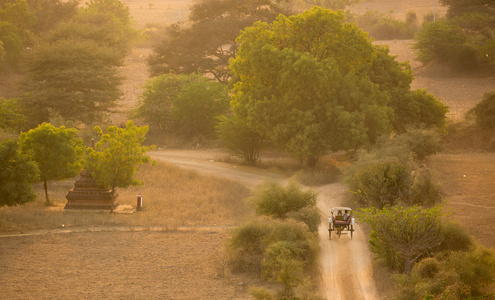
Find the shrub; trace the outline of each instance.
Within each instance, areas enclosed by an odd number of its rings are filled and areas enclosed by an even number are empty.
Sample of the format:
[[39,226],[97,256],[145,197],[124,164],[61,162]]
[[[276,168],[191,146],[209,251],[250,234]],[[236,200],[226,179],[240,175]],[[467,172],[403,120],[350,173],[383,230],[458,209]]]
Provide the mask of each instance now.
[[411,12],[407,14],[406,22],[393,19],[391,16],[381,12],[373,10],[367,10],[366,12],[360,15],[356,16],[356,24],[365,31],[369,32],[369,35],[378,40],[403,39],[409,39],[414,36],[414,32],[417,26],[417,18],[415,13]]
[[432,258],[425,258],[414,266],[410,276],[405,275],[396,277],[400,284],[398,299],[471,299],[475,297],[484,298],[484,288],[494,282],[495,268],[495,254],[490,250],[479,247],[467,252],[462,252],[455,251],[443,252]]
[[284,291],[283,296],[289,297],[293,297],[293,290],[303,279],[303,271],[304,261],[300,258],[304,256],[301,250],[294,242],[282,241],[273,243],[267,247],[264,258],[262,263],[263,267],[263,272],[265,279],[282,283],[284,287]]
[[273,216],[277,218],[284,219],[286,218],[288,213],[299,210],[306,207],[315,207],[316,203],[316,194],[311,191],[303,191],[295,182],[290,182],[286,187],[273,183],[266,183],[261,185],[258,189],[254,197],[257,213],[262,215]]
[[472,237],[468,234],[464,228],[457,223],[453,222],[445,222],[442,226],[442,230],[444,238],[440,245],[434,248],[433,252],[452,251],[469,251],[474,245]]
[[417,171],[416,170],[413,180],[412,184],[410,188],[409,196],[406,201],[407,204],[412,205],[421,205],[427,207],[431,207],[441,202],[442,198],[442,192],[439,184],[434,182],[428,169],[424,168]]
[[34,200],[36,196],[32,188],[32,184],[38,180],[39,176],[39,170],[35,162],[28,156],[20,153],[17,141],[13,140],[7,140],[0,143],[0,206],[6,205],[11,206],[19,204],[23,204]]
[[458,27],[446,21],[439,21],[432,23],[424,23],[418,32],[415,37],[416,42],[413,47],[418,51],[418,55],[417,59],[423,63],[427,63],[435,60],[444,61],[448,61],[448,58],[451,57],[451,53],[466,42],[466,38]]
[[306,224],[311,232],[316,233],[321,220],[319,210],[315,207],[311,207],[313,208],[303,208],[299,210],[290,212],[287,215],[287,217],[295,220],[300,221]]
[[474,115],[476,124],[483,130],[491,130],[495,128],[495,92],[484,93],[482,100],[478,103],[477,103],[475,107],[471,109],[468,113]]
[[369,165],[357,172],[354,179],[351,183],[351,191],[357,195],[359,204],[366,206],[372,206],[381,209],[387,206],[396,205],[398,201],[407,199],[411,182],[411,177],[409,169],[405,166],[396,162],[386,162]]

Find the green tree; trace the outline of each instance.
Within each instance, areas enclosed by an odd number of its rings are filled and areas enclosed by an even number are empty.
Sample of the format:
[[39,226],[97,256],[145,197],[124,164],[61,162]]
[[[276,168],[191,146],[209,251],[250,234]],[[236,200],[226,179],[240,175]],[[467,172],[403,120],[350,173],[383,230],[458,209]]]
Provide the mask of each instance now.
[[254,197],[257,214],[271,216],[281,219],[285,219],[289,213],[305,208],[314,208],[316,205],[316,194],[311,191],[303,191],[295,182],[290,182],[286,187],[272,183],[266,183],[259,186]]
[[86,160],[86,168],[92,172],[93,178],[103,187],[110,188],[113,192],[118,187],[126,188],[131,185],[138,185],[142,183],[134,178],[137,167],[141,164],[145,164],[150,162],[150,157],[146,154],[152,147],[141,146],[145,140],[148,130],[148,126],[136,127],[132,121],[128,121],[125,129],[114,126],[107,127],[107,133],[103,133],[100,127],[96,126],[93,130],[100,136],[100,140],[95,144],[95,148],[87,148],[88,153]]
[[35,162],[28,156],[20,152],[17,141],[13,140],[5,140],[0,145],[0,196],[0,206],[6,205],[11,206],[32,201],[35,199],[36,195],[32,189],[31,185],[39,179],[39,170]]
[[486,130],[493,130],[495,127],[495,92],[484,93],[482,100],[478,103],[468,112],[474,115],[476,123],[481,129]]
[[249,0],[202,0],[192,5],[189,17],[190,27],[184,27],[180,24],[174,24],[167,27],[164,33],[164,39],[155,46],[148,62],[152,75],[166,74],[171,72],[179,74],[201,73],[211,75],[218,81],[225,82],[229,76],[228,69],[229,59],[233,57],[237,50],[237,44],[235,40],[241,30],[257,21],[272,22],[278,14],[287,12],[283,3],[286,1],[270,0],[253,1]]
[[125,41],[119,38],[119,34],[111,20],[104,16],[90,16],[79,18],[66,23],[60,23],[56,28],[44,35],[33,49],[28,64],[27,78],[25,84],[26,93],[22,98],[22,103],[34,125],[49,120],[50,115],[54,113],[67,120],[90,124],[103,118],[113,107],[115,102],[122,94],[119,88],[122,78],[119,74],[118,67],[122,65],[125,53]]
[[47,182],[50,181],[67,179],[73,177],[79,173],[82,169],[83,141],[77,137],[77,130],[72,128],[66,128],[62,126],[58,128],[48,123],[43,123],[36,128],[32,129],[27,132],[21,133],[20,138],[21,151],[32,156],[33,160],[37,163],[40,171],[40,181],[44,183],[45,196],[47,205],[51,204],[48,194],[48,187]]
[[494,66],[495,60],[495,4],[490,0],[471,1],[461,0],[441,0],[443,4],[448,6],[447,19],[438,21],[434,23],[424,23],[416,38],[415,48],[418,50],[418,60],[425,62],[436,60],[445,63],[457,69],[469,71],[483,69]]
[[263,267],[263,272],[266,279],[279,282],[284,286],[283,296],[290,299],[294,297],[294,288],[303,281],[304,274],[303,272],[304,262],[299,257],[303,256],[296,243],[285,241],[281,241],[272,244],[267,247],[262,263]]
[[30,44],[31,40],[33,36],[33,31],[37,23],[37,19],[35,15],[29,8],[26,0],[11,0],[13,1],[8,1],[1,4],[0,2],[0,21],[9,22],[17,28],[21,38],[25,44]]
[[11,130],[18,129],[24,121],[24,117],[21,112],[21,108],[18,102],[18,99],[5,99],[0,96],[0,129],[5,130]]
[[24,43],[20,35],[19,29],[10,23],[0,20],[0,49],[2,50],[0,53],[0,72],[5,70],[9,67],[15,67],[20,59]]
[[390,208],[385,208],[381,210],[370,209],[365,211],[363,216],[363,220],[370,225],[372,232],[370,236],[370,243],[374,253],[390,261],[400,259],[403,267],[404,273],[409,274],[413,263],[418,259],[424,255],[431,249],[440,244],[444,237],[441,230],[440,211],[438,207],[430,209],[423,209],[419,207],[414,207],[404,208],[395,206]]
[[75,16],[78,11],[79,0],[70,0],[66,1],[58,0],[26,0],[29,8],[33,11],[37,19],[36,27],[33,29],[34,33],[38,35],[44,32],[48,31],[54,27],[60,22],[68,21],[71,18]]
[[[117,30],[116,31],[120,40],[129,40],[136,36],[136,32],[132,26],[132,18],[129,11],[129,7],[123,2],[119,0],[91,0],[85,5],[87,6],[80,11],[80,15],[98,16],[102,16],[111,20]],[[122,46],[127,46],[125,42]]]
[[232,106],[237,117],[245,119],[249,127],[269,138],[277,146],[284,147],[286,151],[309,166],[314,166],[320,157],[330,151],[354,149],[366,143],[374,141],[380,134],[388,132],[391,128],[392,109],[388,105],[388,97],[377,86],[360,74],[371,68],[375,50],[364,32],[355,26],[344,22],[344,13],[315,8],[310,11],[288,18],[281,15],[270,25],[258,22],[255,26],[246,29],[238,39],[240,45],[238,54],[231,64],[234,87]]
[[264,145],[266,139],[260,134],[249,127],[244,120],[235,116],[219,116],[219,122],[217,126],[217,134],[223,144],[233,155],[237,155],[243,158],[248,165],[253,165],[258,162],[260,153]]
[[155,132],[174,132],[174,135],[188,140],[193,139],[210,138],[214,137],[215,131],[215,127],[218,122],[217,118],[225,113],[229,107],[229,103],[230,99],[226,87],[199,74],[183,75],[165,74],[153,78],[147,82],[144,88],[144,92],[140,97],[140,101],[137,111],[137,116],[143,118],[146,123],[150,125],[150,129]]
[[400,163],[392,162],[383,163],[373,164],[361,170],[356,174],[354,179],[350,183],[350,191],[357,194],[360,204],[364,206],[372,206],[381,209],[385,207],[398,204],[401,201],[407,201],[412,180],[409,169]]

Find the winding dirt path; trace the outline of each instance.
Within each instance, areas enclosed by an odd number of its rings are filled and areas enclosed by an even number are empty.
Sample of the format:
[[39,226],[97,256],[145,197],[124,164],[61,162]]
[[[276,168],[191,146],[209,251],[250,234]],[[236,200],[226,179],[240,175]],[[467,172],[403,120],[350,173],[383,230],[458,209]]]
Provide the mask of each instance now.
[[[359,223],[355,225],[355,230],[352,241],[348,235],[343,235],[339,238],[328,240],[328,213],[332,207],[341,205],[341,200],[345,191],[344,186],[338,182],[314,189],[318,194],[318,205],[321,212],[322,222],[319,227],[320,247],[321,251],[320,262],[322,270],[321,287],[321,294],[327,299],[346,299],[353,300],[378,299],[377,293],[372,276],[371,254],[368,244],[367,237],[363,232]],[[201,173],[214,176],[225,177],[242,182],[251,188],[267,180],[280,183],[286,183],[288,179],[282,174],[245,166],[237,166],[215,161],[221,153],[205,150],[190,150],[184,151],[174,150],[150,152],[151,157],[157,160],[166,161],[187,169],[194,169]]]

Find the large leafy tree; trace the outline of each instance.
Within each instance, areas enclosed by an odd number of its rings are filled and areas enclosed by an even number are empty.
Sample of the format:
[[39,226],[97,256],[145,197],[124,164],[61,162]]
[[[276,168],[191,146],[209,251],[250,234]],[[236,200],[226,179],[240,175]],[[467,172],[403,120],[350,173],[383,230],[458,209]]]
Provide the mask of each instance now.
[[11,1],[0,1],[0,72],[5,71],[8,67],[13,68],[17,66],[23,52],[23,48],[27,45],[29,45],[33,36],[33,30],[37,22],[36,16],[28,8],[28,6],[25,0],[15,0]]
[[170,25],[165,31],[163,40],[155,46],[148,62],[153,75],[168,73],[172,72],[189,74],[197,72],[212,75],[216,80],[224,82],[229,78],[228,69],[229,59],[235,54],[237,47],[235,40],[241,30],[257,21],[272,22],[279,13],[287,13],[285,0],[262,0],[258,1],[246,0],[202,0],[192,6],[189,18],[191,26],[186,28],[179,24]]
[[35,162],[28,156],[19,152],[17,140],[6,140],[0,144],[0,196],[0,206],[6,205],[13,206],[11,205],[21,204],[35,200],[36,195],[32,189],[31,185],[39,179],[39,170]]
[[124,129],[113,126],[107,127],[107,133],[103,133],[100,127],[96,126],[93,130],[100,136],[100,140],[96,143],[94,148],[88,148],[88,153],[86,161],[86,168],[92,172],[92,175],[101,186],[109,188],[113,191],[118,187],[124,188],[133,185],[139,185],[140,181],[133,177],[139,165],[150,162],[150,157],[146,154],[152,147],[142,146],[148,131],[148,126],[139,127],[135,126],[133,122],[129,121]]
[[331,150],[352,149],[372,140],[391,129],[390,122],[393,111],[388,105],[388,96],[365,77],[357,75],[371,66],[374,55],[374,49],[364,33],[355,26],[344,22],[344,14],[320,8],[315,8],[302,14],[288,18],[282,15],[271,25],[259,22],[254,26],[246,29],[238,39],[240,45],[238,54],[231,65],[233,76],[234,88],[232,105],[236,116],[247,120],[248,125],[260,133],[264,133],[278,146],[285,147],[286,151],[312,167],[322,155]]
[[230,99],[227,90],[225,86],[217,82],[198,74],[184,75],[165,74],[150,79],[145,86],[137,112],[137,115],[145,120],[153,132],[174,132],[174,135],[185,139],[200,138],[212,138],[215,132],[215,126],[218,122],[217,117],[224,114],[229,107],[229,103]]
[[[321,156],[330,151],[355,149],[369,143],[374,143],[378,136],[393,129],[400,130],[406,126],[422,124],[427,126],[443,124],[445,117],[444,106],[430,95],[410,91],[411,74],[408,65],[399,63],[390,57],[386,48],[374,47],[363,31],[353,24],[347,23],[343,13],[316,7],[297,16],[286,17],[281,15],[271,24],[259,22],[243,31],[238,40],[240,50],[231,64],[234,86],[232,106],[236,117],[246,120],[246,124],[259,133],[268,137],[276,146],[283,147],[291,154],[312,167]],[[432,108],[432,118],[419,117]],[[403,118],[412,113],[416,118]]]
[[85,15],[62,23],[42,37],[32,51],[28,64],[27,78],[25,88],[27,93],[22,97],[22,102],[34,125],[49,120],[50,115],[58,115],[65,119],[89,124],[102,119],[104,115],[110,111],[121,94],[119,87],[122,79],[118,72],[118,67],[123,64],[123,59],[126,53],[126,40],[122,38],[121,32],[109,16],[102,15]]
[[428,251],[441,243],[444,237],[441,229],[440,212],[439,208],[425,209],[418,207],[403,208],[397,206],[378,210],[369,209],[362,219],[369,224],[372,230],[370,242],[374,253],[388,260],[400,260],[399,264],[403,266],[404,273],[408,274],[414,262],[423,255],[427,255]]
[[416,42],[415,47],[418,51],[418,59],[425,63],[435,60],[448,64],[460,70],[473,70],[485,68],[487,66],[493,66],[495,62],[495,3],[491,0],[479,0],[475,1],[463,0],[441,0],[443,4],[448,6],[447,19],[431,23],[425,23],[416,38]]
[[79,0],[70,0],[66,1],[60,0],[26,0],[27,4],[31,11],[33,11],[37,19],[37,23],[33,31],[37,34],[50,30],[60,22],[66,21],[75,16],[78,10]]
[[20,134],[20,143],[22,153],[30,155],[34,160],[38,166],[40,171],[40,181],[44,183],[45,196],[47,205],[51,204],[48,194],[48,187],[47,183],[50,181],[67,179],[75,176],[82,170],[82,157],[84,153],[83,142],[77,135],[77,130],[72,128],[56,127],[47,123],[43,123],[36,128]]

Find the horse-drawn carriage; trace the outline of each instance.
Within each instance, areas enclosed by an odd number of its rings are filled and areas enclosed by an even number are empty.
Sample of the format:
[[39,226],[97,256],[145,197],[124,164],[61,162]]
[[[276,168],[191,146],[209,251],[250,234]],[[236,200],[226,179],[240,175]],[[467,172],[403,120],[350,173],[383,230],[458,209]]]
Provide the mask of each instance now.
[[331,211],[329,218],[329,239],[331,239],[332,231],[334,231],[340,239],[343,230],[345,235],[348,231],[350,233],[350,237],[352,240],[353,234],[354,228],[353,228],[355,220],[352,214],[352,209],[347,207],[334,207]]

